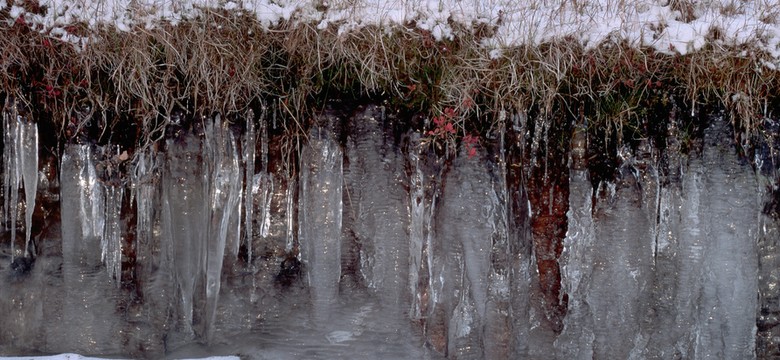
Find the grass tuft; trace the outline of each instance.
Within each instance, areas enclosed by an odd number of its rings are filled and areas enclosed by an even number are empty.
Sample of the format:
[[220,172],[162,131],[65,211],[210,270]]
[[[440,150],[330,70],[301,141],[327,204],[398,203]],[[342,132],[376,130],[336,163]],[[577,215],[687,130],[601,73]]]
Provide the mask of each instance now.
[[[314,25],[283,22],[268,30],[251,15],[203,8],[200,17],[174,26],[162,24],[151,30],[136,26],[126,33],[107,26],[91,29],[85,24],[72,24],[68,31],[93,37],[82,49],[44,34],[19,21],[0,24],[0,81],[3,94],[25,100],[38,117],[55,123],[61,139],[74,142],[87,127],[96,127],[102,136],[123,123],[132,122],[138,133],[135,147],[148,147],[163,137],[176,110],[195,118],[213,112],[241,116],[255,103],[278,103],[288,130],[303,133],[309,120],[329,99],[383,98],[402,111],[426,114],[430,119],[454,109],[452,121],[460,136],[495,129],[501,111],[520,112],[533,107],[543,114],[587,102],[592,125],[621,134],[626,127],[639,128],[650,104],[680,97],[693,110],[704,104],[721,103],[732,113],[735,127],[751,138],[760,133],[767,103],[774,103],[779,86],[778,71],[766,65],[772,58],[755,45],[728,46],[717,41],[720,32],[713,30],[709,44],[699,51],[684,56],[668,55],[612,39],[587,49],[574,39],[562,39],[535,46],[518,46],[505,49],[496,59],[481,44],[496,31],[485,23],[468,26],[453,24],[453,40],[436,41],[431,33],[410,24],[393,28],[366,26],[352,32],[338,33],[338,23],[321,30]],[[671,1],[669,5],[684,19],[694,20],[697,10],[687,1]],[[723,11],[740,11],[740,1]],[[777,14],[767,14],[765,22],[776,21]]]

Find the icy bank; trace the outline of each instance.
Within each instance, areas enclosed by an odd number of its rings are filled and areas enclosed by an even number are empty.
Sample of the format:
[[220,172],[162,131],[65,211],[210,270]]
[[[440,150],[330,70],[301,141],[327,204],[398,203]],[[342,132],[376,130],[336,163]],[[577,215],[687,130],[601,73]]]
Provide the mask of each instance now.
[[[624,149],[613,177],[594,181],[596,168],[588,162],[599,156],[582,128],[540,130],[535,142],[526,115],[514,114],[470,152],[463,144],[457,153],[441,157],[412,129],[395,127],[402,119],[376,104],[343,111],[326,110],[296,153],[288,136],[272,125],[232,129],[219,114],[182,125],[156,150],[133,158],[129,181],[119,181],[106,170],[124,157],[112,145],[66,144],[58,167],[59,187],[44,186],[45,172],[38,177],[42,205],[51,190],[60,194],[52,220],[53,233],[32,236],[39,248],[29,268],[13,267],[11,244],[3,237],[0,272],[0,354],[76,352],[101,356],[159,357],[181,354],[236,354],[248,358],[475,358],[644,359],[669,357],[751,359],[771,353],[776,308],[776,251],[769,238],[778,224],[761,206],[771,201],[762,184],[766,179],[741,156],[723,113],[709,116],[698,149],[683,154],[675,144],[682,139],[674,130],[663,135],[665,154],[650,139]],[[567,186],[565,226],[541,221],[561,208],[551,200]],[[554,187],[525,180],[530,175],[552,178],[552,171],[568,172],[568,182]],[[565,139],[568,157],[540,151],[534,161],[523,155]],[[6,217],[4,224],[25,230],[24,216]],[[18,151],[2,170],[14,174]],[[757,159],[770,163],[767,153],[757,153]],[[301,156],[297,162],[281,161],[286,156]],[[540,230],[566,235],[558,240]]]

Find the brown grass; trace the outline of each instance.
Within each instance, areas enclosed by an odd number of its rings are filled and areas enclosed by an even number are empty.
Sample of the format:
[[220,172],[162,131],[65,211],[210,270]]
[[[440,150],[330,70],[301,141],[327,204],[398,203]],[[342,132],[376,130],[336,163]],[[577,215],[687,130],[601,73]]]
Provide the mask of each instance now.
[[[31,107],[58,125],[62,139],[75,136],[85,118],[96,118],[106,130],[121,121],[135,121],[139,127],[138,146],[149,145],[163,136],[173,110],[243,115],[253,102],[277,100],[289,131],[302,132],[311,116],[327,97],[379,96],[408,111],[436,115],[448,108],[456,110],[459,134],[487,129],[483,123],[495,122],[501,110],[518,111],[534,106],[543,113],[553,111],[553,105],[584,101],[596,104],[595,119],[619,127],[640,117],[642,104],[669,96],[681,97],[692,109],[703,103],[719,102],[733,112],[736,125],[749,133],[758,132],[766,103],[778,93],[778,73],[761,64],[769,56],[749,46],[733,48],[712,45],[687,56],[668,56],[646,48],[633,48],[624,43],[608,42],[588,51],[572,38],[535,46],[521,46],[505,50],[500,58],[493,60],[479,42],[493,30],[482,25],[456,28],[456,40],[436,42],[430,33],[411,26],[397,28],[391,33],[373,26],[338,36],[333,26],[321,32],[312,25],[293,26],[283,23],[268,31],[250,17],[219,11],[207,11],[201,19],[147,30],[138,27],[126,34],[108,26],[92,32],[96,40],[81,50],[33,30],[24,24],[0,25],[0,81],[4,94],[27,100]],[[86,27],[76,24],[70,30],[86,32]],[[689,10],[681,3],[683,15]]]

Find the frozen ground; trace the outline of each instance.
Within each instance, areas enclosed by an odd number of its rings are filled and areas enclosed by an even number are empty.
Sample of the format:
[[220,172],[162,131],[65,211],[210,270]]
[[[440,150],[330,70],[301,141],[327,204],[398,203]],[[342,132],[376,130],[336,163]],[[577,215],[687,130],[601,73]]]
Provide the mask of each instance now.
[[[11,8],[6,21],[13,22],[22,18],[26,23],[39,25],[38,30],[82,46],[90,41],[89,37],[78,36],[68,33],[68,25],[84,22],[94,29],[101,25],[112,25],[124,32],[153,28],[164,22],[175,24],[198,17],[205,9],[226,10],[255,16],[259,22],[270,28],[283,22],[314,24],[320,29],[337,28],[340,34],[367,26],[384,26],[411,25],[430,32],[438,40],[456,37],[458,25],[468,27],[483,24],[495,27],[495,35],[482,41],[484,46],[495,57],[500,56],[502,49],[523,44],[533,45],[564,38],[576,39],[589,48],[596,46],[607,40],[624,41],[634,46],[652,48],[659,52],[682,55],[699,50],[710,42],[716,48],[748,45],[766,54],[766,65],[774,70],[780,61],[780,3],[768,0],[745,1],[733,0],[689,1],[643,0],[524,1],[508,0],[320,0],[308,1],[286,0],[254,0],[236,1],[214,0],[39,0],[43,14],[28,13],[19,1],[0,0],[0,7]],[[674,8],[670,3],[680,4]]]

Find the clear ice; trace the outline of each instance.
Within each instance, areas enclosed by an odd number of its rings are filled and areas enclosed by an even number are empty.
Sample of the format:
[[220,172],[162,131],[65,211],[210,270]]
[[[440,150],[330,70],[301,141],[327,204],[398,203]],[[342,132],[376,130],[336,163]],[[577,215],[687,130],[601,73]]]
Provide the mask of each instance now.
[[[549,123],[528,130],[526,114],[500,114],[500,122],[470,156],[462,143],[454,154],[438,156],[418,131],[397,131],[398,118],[377,105],[359,107],[352,115],[325,111],[308,134],[279,145],[278,130],[263,115],[239,127],[221,114],[198,118],[156,148],[139,148],[128,162],[129,182],[118,182],[106,171],[121,151],[114,145],[66,144],[59,165],[61,236],[36,249],[31,217],[36,201],[38,133],[35,124],[8,107],[3,112],[3,232],[12,238],[3,255],[17,257],[33,252],[41,254],[28,277],[13,277],[9,265],[1,265],[0,308],[0,326],[0,355],[28,350],[142,357],[186,351],[225,349],[257,358],[392,358],[711,359],[752,359],[756,357],[756,320],[771,323],[773,314],[762,314],[760,308],[780,297],[772,242],[779,225],[761,212],[765,194],[755,170],[736,153],[728,122],[715,116],[704,133],[702,152],[681,153],[679,135],[671,125],[664,156],[647,138],[635,149],[623,148],[615,179],[594,185],[588,166],[587,138],[575,128],[569,162],[568,228],[561,257],[561,294],[569,301],[562,329],[555,330],[546,319],[531,235],[526,160],[543,155]],[[300,150],[299,162],[285,166],[273,162]],[[24,228],[26,250],[16,240],[17,228]]]
[[[35,207],[38,182],[38,165],[39,137],[37,124],[27,117],[21,114],[17,104],[12,100],[8,100],[6,107],[2,112],[4,137],[3,180],[4,187],[3,192],[4,198],[2,223],[10,226],[11,238],[11,261],[15,256],[32,257],[34,252],[30,248],[32,229],[32,218]],[[24,189],[24,218],[25,240],[23,249],[16,250],[17,223],[19,216],[19,189]]]

